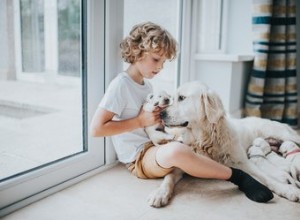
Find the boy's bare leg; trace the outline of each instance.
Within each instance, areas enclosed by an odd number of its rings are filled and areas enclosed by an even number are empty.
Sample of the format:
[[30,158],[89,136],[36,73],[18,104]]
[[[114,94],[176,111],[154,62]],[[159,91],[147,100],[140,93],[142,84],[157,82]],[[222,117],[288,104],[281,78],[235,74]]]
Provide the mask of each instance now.
[[227,167],[207,157],[196,154],[187,146],[178,142],[173,142],[160,146],[156,154],[157,163],[161,166],[165,168],[175,167],[179,168],[189,175],[200,178],[207,178],[214,179],[227,180],[237,185],[241,191],[243,191],[249,199],[259,202],[267,202],[273,198],[273,194],[268,188],[257,181],[249,175],[241,170]]

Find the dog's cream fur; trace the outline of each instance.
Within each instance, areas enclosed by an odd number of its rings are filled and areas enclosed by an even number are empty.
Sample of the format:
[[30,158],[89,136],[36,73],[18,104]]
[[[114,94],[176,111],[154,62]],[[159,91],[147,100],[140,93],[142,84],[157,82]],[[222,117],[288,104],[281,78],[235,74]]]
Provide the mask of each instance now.
[[[146,101],[143,106],[143,109],[148,112],[152,112],[157,107],[164,108],[171,104],[172,100],[171,96],[164,91],[160,91],[156,93],[151,93],[147,95]],[[155,146],[165,143],[174,139],[174,135],[164,132],[164,126],[161,124],[154,124],[156,125],[149,126],[144,129]]]
[[[232,118],[226,115],[223,105],[218,95],[205,85],[199,82],[191,82],[185,84],[178,88],[172,105],[166,108],[162,115],[166,126],[186,126],[190,129],[195,141],[191,144],[193,148],[208,155],[213,159],[228,166],[239,168],[249,173],[258,179],[275,193],[292,201],[300,201],[300,193],[299,189],[289,184],[281,183],[269,177],[252,163],[247,157],[247,149],[255,138],[260,137],[264,138],[271,137],[277,138],[281,140],[290,140],[300,144],[300,136],[291,128],[287,125],[270,120],[253,117],[238,119]],[[180,180],[181,174],[177,171],[166,176],[160,188],[150,195],[149,204],[157,207],[166,205],[173,191],[174,185]],[[183,140],[184,143],[189,143],[190,141]]]
[[266,158],[266,155],[263,149],[266,145],[270,147],[268,143],[262,138],[256,138],[253,142],[253,143],[248,149],[248,156],[251,161],[260,169],[267,175],[282,183],[291,184],[295,186],[297,186],[295,180],[291,177],[289,173],[283,170],[279,169],[272,163]]
[[300,186],[300,149],[298,145],[291,141],[284,141],[280,147],[279,150],[286,159],[286,160],[290,161],[291,165],[290,166],[290,172],[293,178],[295,179],[298,186],[299,188]]

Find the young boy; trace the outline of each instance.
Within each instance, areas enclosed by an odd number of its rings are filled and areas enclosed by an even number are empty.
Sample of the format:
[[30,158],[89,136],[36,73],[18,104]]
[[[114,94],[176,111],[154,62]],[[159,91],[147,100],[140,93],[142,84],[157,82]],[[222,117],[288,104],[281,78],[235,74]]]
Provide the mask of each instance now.
[[196,154],[186,145],[178,142],[172,142],[156,147],[152,144],[143,128],[160,122],[160,110],[158,107],[153,113],[143,111],[141,107],[149,93],[152,92],[152,87],[147,79],[151,79],[160,72],[166,60],[171,60],[175,58],[177,43],[167,30],[151,22],[146,22],[133,27],[129,35],[120,44],[123,59],[130,64],[127,70],[121,73],[113,79],[108,88],[96,111],[91,124],[91,134],[96,137],[111,136],[119,161],[127,165],[128,169],[136,176],[140,178],[156,178],[163,177],[172,171],[175,167],[179,168],[190,175],[200,178],[210,178],[230,181],[238,186],[240,190],[244,192],[249,199],[259,202],[267,202],[273,198],[272,192],[265,186],[258,182],[246,173],[240,170],[227,167],[214,161],[207,157]]

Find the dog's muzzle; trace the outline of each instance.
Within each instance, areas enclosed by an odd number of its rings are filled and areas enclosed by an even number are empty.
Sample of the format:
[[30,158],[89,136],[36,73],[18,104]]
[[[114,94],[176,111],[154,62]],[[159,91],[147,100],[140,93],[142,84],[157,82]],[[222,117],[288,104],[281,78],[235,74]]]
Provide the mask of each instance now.
[[163,110],[162,112],[161,110],[160,117],[163,121],[165,126],[170,127],[187,127],[189,123],[188,121],[182,122],[183,123],[178,123],[175,121],[173,117],[169,116],[166,110]]

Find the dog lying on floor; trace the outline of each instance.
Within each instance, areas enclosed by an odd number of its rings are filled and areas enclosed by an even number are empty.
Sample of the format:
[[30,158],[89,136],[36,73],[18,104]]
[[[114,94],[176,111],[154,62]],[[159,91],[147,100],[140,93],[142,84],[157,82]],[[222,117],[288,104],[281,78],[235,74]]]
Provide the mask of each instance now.
[[279,149],[279,152],[281,152],[283,156],[284,157],[291,163],[290,168],[290,172],[292,176],[296,181],[297,186],[300,187],[300,147],[291,141],[284,141],[281,145]]
[[[153,112],[156,107],[160,107],[162,109],[168,106],[172,103],[172,99],[170,95],[169,95],[164,91],[160,91],[156,93],[152,93],[147,96],[146,101],[143,106],[143,109],[148,112]],[[164,126],[161,124],[156,124],[145,128],[145,130],[147,134],[153,143],[156,146],[167,142],[173,140],[175,136],[173,134],[169,134],[164,131]]]
[[[203,83],[194,81],[183,85],[178,88],[174,97],[173,104],[165,109],[162,113],[162,118],[166,126],[173,127],[185,127],[191,131],[194,141],[190,144],[193,149],[200,149],[196,152],[202,152],[217,161],[226,165],[238,168],[254,176],[276,194],[291,201],[300,201],[300,190],[290,184],[286,184],[279,182],[268,176],[254,165],[247,157],[247,151],[253,140],[258,137],[266,138],[271,137],[281,140],[290,140],[300,144],[300,136],[291,128],[287,125],[266,119],[251,117],[240,119],[232,118],[226,114],[222,103],[218,95]],[[168,174],[164,179],[161,185],[155,192],[150,195],[150,205],[157,207],[166,205],[173,192],[175,184],[181,179],[182,173],[176,169],[173,173]],[[189,143],[192,141],[183,139],[183,143]]]

